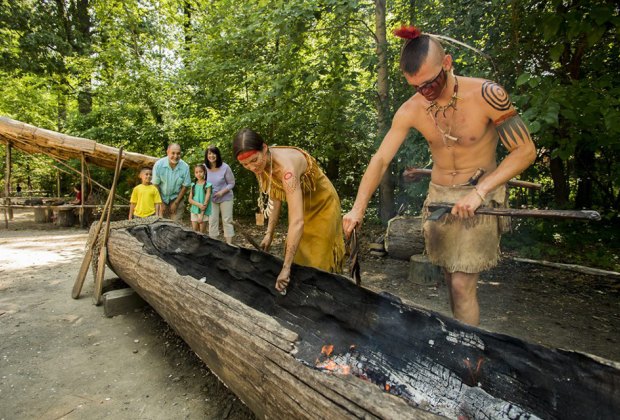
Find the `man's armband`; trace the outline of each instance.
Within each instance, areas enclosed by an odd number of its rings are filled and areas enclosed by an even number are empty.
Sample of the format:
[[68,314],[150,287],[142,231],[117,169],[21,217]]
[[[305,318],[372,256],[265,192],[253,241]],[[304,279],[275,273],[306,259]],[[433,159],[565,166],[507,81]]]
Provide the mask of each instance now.
[[510,151],[522,145],[532,142],[528,129],[523,121],[515,110],[511,110],[511,111],[499,117],[498,119],[494,120],[494,126],[495,124],[500,139],[506,148]]

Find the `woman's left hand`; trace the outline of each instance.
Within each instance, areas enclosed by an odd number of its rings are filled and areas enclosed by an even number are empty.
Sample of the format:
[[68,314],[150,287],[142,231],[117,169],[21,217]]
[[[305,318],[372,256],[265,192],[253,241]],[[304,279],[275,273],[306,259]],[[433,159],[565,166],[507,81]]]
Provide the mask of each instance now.
[[277,278],[275,286],[276,290],[280,292],[285,291],[290,281],[290,268],[287,268],[283,267]]

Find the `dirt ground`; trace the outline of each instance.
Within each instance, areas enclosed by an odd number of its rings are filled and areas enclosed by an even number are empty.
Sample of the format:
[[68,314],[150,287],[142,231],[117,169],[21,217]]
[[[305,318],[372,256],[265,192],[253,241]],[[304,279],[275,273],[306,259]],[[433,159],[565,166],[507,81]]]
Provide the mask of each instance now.
[[[205,366],[153,310],[148,309],[110,318],[104,317],[102,308],[91,304],[92,282],[89,276],[79,300],[70,299],[71,289],[81,262],[87,236],[86,231],[76,228],[58,228],[48,224],[34,224],[32,212],[17,212],[9,230],[0,229],[0,419],[90,419],[107,418],[156,419],[240,419],[253,418],[252,414]],[[620,362],[620,281],[504,260],[496,269],[483,274],[479,286],[482,328],[519,337],[540,344],[585,352]],[[446,287],[441,282],[417,285],[408,281],[409,262],[371,256],[367,250],[369,239],[378,236],[380,228],[368,228],[361,238],[362,285],[376,291],[387,291],[409,303],[449,315]],[[281,252],[284,226],[280,226],[272,252]],[[247,231],[260,241],[261,229],[247,223]],[[239,235],[234,239],[239,246],[251,246]],[[108,268],[107,278],[116,277]]]

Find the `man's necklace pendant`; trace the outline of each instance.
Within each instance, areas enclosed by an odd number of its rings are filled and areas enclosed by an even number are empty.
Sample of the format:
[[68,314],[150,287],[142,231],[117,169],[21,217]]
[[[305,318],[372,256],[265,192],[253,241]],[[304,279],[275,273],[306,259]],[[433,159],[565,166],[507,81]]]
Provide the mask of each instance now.
[[443,136],[444,144],[448,145],[447,139],[448,140],[456,143],[460,140],[458,138],[447,133],[444,133]]
[[[458,143],[459,138],[451,135],[452,127],[452,120],[457,109],[457,102],[460,98],[458,96],[458,79],[454,77],[455,82],[453,94],[449,102],[445,105],[439,105],[433,100],[426,109],[427,114],[430,116],[434,123],[436,128],[441,134],[444,145],[449,148],[454,144]],[[450,121],[446,130],[442,130],[437,121],[437,115],[441,112],[444,118],[447,120],[446,111],[452,107],[453,112],[450,117]]]

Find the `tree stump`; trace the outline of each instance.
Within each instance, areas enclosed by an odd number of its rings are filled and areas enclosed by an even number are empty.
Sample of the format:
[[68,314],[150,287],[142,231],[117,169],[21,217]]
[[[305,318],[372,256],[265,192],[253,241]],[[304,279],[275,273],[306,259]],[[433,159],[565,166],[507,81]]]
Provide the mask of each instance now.
[[75,213],[73,208],[66,209],[57,209],[57,217],[56,222],[59,226],[68,227],[73,226],[76,221]]
[[49,208],[43,207],[35,207],[34,210],[34,219],[35,223],[47,223],[51,222],[52,218],[52,212]]
[[385,249],[390,257],[405,260],[409,260],[412,255],[423,253],[425,248],[422,230],[422,221],[421,217],[415,217],[397,216],[388,221],[385,239]]
[[413,283],[420,285],[431,285],[439,283],[444,280],[444,274],[441,267],[431,264],[425,255],[418,254],[410,257],[410,263],[408,276],[408,280]]

